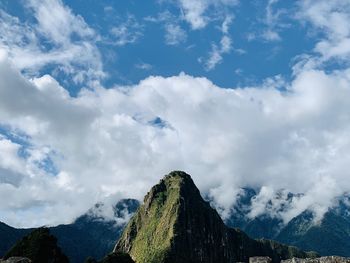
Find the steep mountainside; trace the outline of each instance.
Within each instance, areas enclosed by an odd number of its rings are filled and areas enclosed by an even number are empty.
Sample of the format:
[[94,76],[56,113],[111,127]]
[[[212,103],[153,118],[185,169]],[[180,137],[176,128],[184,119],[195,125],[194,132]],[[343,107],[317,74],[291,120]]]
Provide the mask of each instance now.
[[307,211],[290,221],[280,232],[276,239],[282,242],[295,245],[304,249],[309,249],[312,247],[313,250],[318,251],[322,255],[329,255],[350,256],[350,218],[340,216],[335,210],[331,210],[326,213],[321,221],[316,223],[316,224],[312,222],[313,218],[312,214]]
[[[348,200],[347,195],[340,198],[338,206],[329,210],[320,222],[315,223],[313,214],[307,210],[291,220],[288,224],[284,225],[281,219],[273,218],[267,213],[263,214],[251,219],[246,216],[249,213],[252,201],[258,195],[253,189],[243,189],[244,191],[238,200],[235,206],[235,212],[225,222],[228,226],[240,228],[250,236],[254,238],[266,238],[276,240],[283,243],[296,246],[304,250],[313,250],[324,256],[331,255],[337,255],[346,257],[350,256],[350,222]],[[289,193],[287,199],[292,198],[296,195]]]
[[[76,219],[74,223],[67,225],[58,225],[60,226],[50,228],[51,232],[57,237],[59,244],[64,252],[69,258],[71,262],[76,263],[82,262],[89,256],[99,259],[103,257],[112,250],[116,240],[118,239],[127,222],[119,222],[113,219],[108,220],[93,212],[102,204],[97,204],[94,209],[92,209],[84,215]],[[139,205],[137,200],[129,199],[125,199],[118,202],[114,209],[114,218],[118,219],[124,217],[124,214],[130,214],[134,213]]]
[[23,257],[31,259],[33,263],[53,262],[62,263],[69,263],[68,258],[63,254],[61,250],[57,245],[57,239],[52,235],[50,233],[49,229],[45,228],[38,228],[33,231],[24,237],[19,241],[5,254],[4,259],[7,259],[11,257]]
[[[98,204],[83,215],[78,218],[71,224],[55,226],[57,227],[49,227],[51,233],[58,239],[58,244],[69,258],[71,263],[81,263],[89,256],[99,259],[103,257],[112,250],[116,240],[118,239],[127,221],[118,222],[117,220],[135,212],[140,203],[136,200],[130,199],[125,199],[118,202],[114,208],[114,215],[115,219],[106,220],[94,211],[99,208],[102,204]],[[7,224],[0,223],[0,258],[20,239],[32,231],[34,229],[18,229],[5,225]]]
[[151,189],[144,199],[144,204],[140,207],[127,226],[113,251],[129,253],[136,263],[200,263],[223,263],[241,261],[247,262],[250,256],[270,256],[274,262],[278,262],[282,259],[293,257],[312,257],[316,254],[303,252],[294,247],[290,247],[267,240],[253,240],[239,230],[226,227],[217,212],[207,202],[203,200],[197,188],[189,175],[183,172],[172,172]]
[[0,223],[0,258],[19,240],[26,235],[35,229],[20,229],[14,228],[5,224],[1,222]]
[[[304,250],[313,250],[324,256],[331,255],[350,256],[350,221],[348,199],[346,196],[340,199],[339,205],[326,213],[322,221],[317,224],[313,224],[313,216],[309,211],[305,211],[290,221],[287,225],[283,225],[281,220],[276,218],[272,218],[266,213],[251,219],[247,218],[253,199],[258,195],[255,190],[248,188],[244,188],[236,203],[234,213],[224,222],[231,227],[237,227],[241,229],[251,237],[256,238],[263,238],[276,240],[283,243],[296,246]],[[122,222],[114,220],[106,220],[94,212],[101,204],[98,204],[87,213],[80,217],[71,224],[54,227],[50,228],[51,232],[58,238],[58,244],[73,263],[83,262],[89,255],[99,260],[105,255],[112,250],[116,240],[119,238],[125,225],[126,221]],[[34,229],[17,229],[0,222],[0,257],[4,255],[18,240],[32,231]],[[123,218],[127,214],[131,214],[135,212],[139,205],[138,201],[131,199],[127,199],[119,201],[114,208],[115,218]],[[295,195],[289,193],[287,198],[293,198]],[[96,248],[91,251],[91,247]]]
[[104,257],[102,260],[98,261],[91,257],[90,257],[84,262],[87,263],[135,263],[132,259],[129,254],[118,252],[116,253],[111,253]]

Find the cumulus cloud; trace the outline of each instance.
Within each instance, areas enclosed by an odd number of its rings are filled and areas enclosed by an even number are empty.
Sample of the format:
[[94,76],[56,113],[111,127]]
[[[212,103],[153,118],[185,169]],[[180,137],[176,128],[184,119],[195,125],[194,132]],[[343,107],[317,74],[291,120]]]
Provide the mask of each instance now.
[[[306,208],[313,208],[318,211],[325,210],[331,203],[332,198],[350,189],[347,168],[350,158],[350,127],[349,102],[350,70],[344,70],[326,74],[320,70],[310,70],[299,74],[287,87],[286,93],[275,88],[281,84],[273,80],[268,81],[261,87],[249,87],[242,89],[221,89],[205,78],[197,78],[182,74],[170,78],[150,77],[133,86],[108,89],[97,87],[93,90],[82,90],[76,98],[71,97],[51,76],[45,76],[28,81],[2,57],[0,65],[0,74],[3,80],[0,85],[0,123],[15,133],[19,131],[27,135],[28,146],[20,146],[7,138],[2,138],[7,158],[0,163],[2,171],[10,170],[20,174],[14,183],[4,179],[0,185],[2,220],[23,226],[68,222],[98,201],[108,198],[134,197],[140,199],[161,176],[174,169],[181,169],[190,173],[204,194],[208,194],[223,207],[229,207],[234,203],[236,190],[243,186],[265,187],[264,196],[268,196],[272,190],[285,189],[306,194],[291,205],[292,209],[284,217],[289,218]],[[58,172],[52,173],[42,165],[49,158]],[[18,154],[19,147],[24,147],[25,155]],[[156,125],[159,121],[167,125]]]
[[[258,86],[233,89],[221,89],[206,78],[193,77],[184,73],[171,77],[152,76],[133,86],[118,86],[107,89],[96,83],[91,89],[82,89],[76,97],[71,97],[65,88],[50,75],[39,76],[23,73],[23,69],[36,69],[48,62],[71,67],[73,73],[86,61],[94,74],[99,74],[101,68],[99,54],[91,40],[96,34],[77,16],[60,2],[51,0],[36,6],[37,2],[29,2],[29,7],[34,10],[37,23],[36,29],[2,11],[1,15],[0,90],[0,200],[1,220],[16,226],[36,226],[46,224],[68,223],[99,201],[128,197],[141,199],[148,189],[165,174],[174,169],[184,170],[191,174],[203,194],[211,197],[226,217],[240,192],[240,188],[248,186],[260,189],[248,217],[255,217],[266,211],[272,216],[278,216],[286,222],[306,209],[312,210],[318,219],[334,204],[334,198],[350,190],[348,167],[350,159],[350,69],[345,66],[337,70],[323,70],[317,60],[343,59],[331,52],[329,57],[319,49],[322,42],[339,48],[339,54],[348,55],[338,44],[349,37],[346,23],[336,30],[324,23],[323,16],[335,21],[347,19],[342,10],[347,7],[346,2],[336,1],[345,8],[336,10],[332,3],[323,1],[308,5],[308,1],[300,2],[300,17],[311,23],[316,30],[326,28],[324,36],[315,45],[315,54],[306,54],[289,82],[277,78],[270,78]],[[226,18],[220,28],[222,35],[221,42],[213,46],[212,67],[220,63],[223,55],[233,50],[232,41],[228,34],[232,19]],[[185,17],[195,30],[207,23],[206,13],[189,5],[183,9]],[[42,21],[48,14],[49,6],[59,4],[58,13],[74,21],[77,25],[65,29],[55,24],[54,20]],[[42,50],[39,43],[42,37],[52,42],[52,50]],[[287,201],[288,191],[304,194]],[[78,34],[80,39],[77,44],[71,34]],[[232,5],[234,1],[219,1],[218,3]],[[69,59],[72,54],[78,59],[74,63]],[[210,5],[216,5],[210,1],[203,1]],[[288,210],[281,210],[281,206],[287,206]]]
[[304,1],[299,1],[299,12],[297,18],[302,21],[306,21],[312,25],[315,32],[321,35],[321,37],[314,50],[322,55],[318,60],[320,64],[331,59],[334,59],[342,61],[347,61],[350,54],[350,2],[345,0],[327,1],[324,0],[315,2],[313,1],[306,0]]
[[[20,69],[25,71],[31,75],[35,75],[39,70],[48,65],[56,65],[59,70],[72,78],[74,82],[81,83],[86,80],[98,79],[104,76],[100,54],[95,44],[98,36],[85,22],[81,16],[73,14],[73,12],[59,0],[48,0],[42,1],[32,0],[25,3],[30,13],[31,11],[36,22],[32,24],[20,21],[17,17],[12,16],[4,11],[0,9],[0,45],[1,49],[6,50],[13,63]],[[42,41],[46,41],[47,45],[41,45]]]

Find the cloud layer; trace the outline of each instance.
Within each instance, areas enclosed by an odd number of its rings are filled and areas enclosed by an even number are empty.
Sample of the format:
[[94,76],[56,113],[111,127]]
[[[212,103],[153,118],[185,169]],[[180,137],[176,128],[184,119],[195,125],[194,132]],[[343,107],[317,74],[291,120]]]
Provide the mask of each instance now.
[[[263,86],[232,90],[219,88],[205,78],[196,78],[183,74],[169,78],[150,77],[135,86],[106,89],[97,86],[94,90],[82,90],[77,98],[71,97],[50,75],[28,81],[3,56],[0,65],[0,74],[3,78],[0,88],[0,121],[14,134],[25,134],[26,147],[3,136],[0,142],[3,157],[1,163],[1,208],[3,219],[20,224],[23,219],[18,213],[24,216],[28,224],[58,223],[68,221],[98,200],[112,196],[141,198],[152,184],[156,183],[161,176],[173,169],[181,169],[191,173],[203,193],[209,193],[221,206],[229,208],[234,202],[234,189],[244,186],[269,187],[274,190],[284,188],[294,192],[303,192],[306,196],[293,208],[299,210],[313,206],[328,207],[334,197],[350,189],[347,168],[350,157],[350,103],[348,99],[350,92],[350,71],[346,70],[328,74],[322,71],[310,70],[300,73],[289,85],[286,92],[277,91],[276,81],[272,80]],[[57,172],[49,169],[54,165]]]
[[[99,201],[131,197],[140,199],[163,175],[174,169],[184,170],[191,174],[204,195],[210,196],[227,216],[241,188],[247,186],[261,189],[249,216],[253,217],[263,213],[265,205],[277,192],[286,194],[290,191],[305,194],[294,199],[288,210],[278,215],[286,222],[306,209],[312,209],[319,219],[334,202],[334,198],[350,190],[348,167],[350,156],[350,70],[343,58],[349,55],[349,20],[349,5],[344,1],[335,1],[344,8],[340,9],[331,1],[318,1],[316,5],[308,1],[300,1],[297,18],[311,25],[310,34],[321,34],[311,53],[301,54],[288,81],[279,76],[270,78],[255,86],[231,89],[218,87],[205,77],[195,77],[182,73],[173,77],[149,76],[136,85],[106,88],[97,80],[103,75],[101,58],[95,41],[99,36],[80,17],[75,15],[59,1],[47,1],[42,6],[33,1],[28,4],[35,14],[36,26],[32,27],[3,12],[0,17],[4,23],[0,23],[1,40],[0,69],[0,220],[19,226],[33,226],[69,222]],[[205,27],[210,17],[206,13],[211,6],[218,8],[213,1],[179,1],[185,21],[195,30]],[[89,88],[82,88],[76,97],[71,96],[64,85],[49,75],[27,74],[52,63],[71,73],[78,82],[89,83]],[[224,17],[220,30],[221,40],[220,45],[213,44],[212,68],[222,60],[222,56],[233,49],[228,33],[233,17]],[[133,25],[142,31],[142,27],[131,15],[126,23],[114,28],[117,47],[137,40],[137,36],[129,35],[128,28]],[[164,23],[169,35],[168,45],[178,45],[188,37],[177,23]],[[66,17],[64,30],[50,20],[49,10],[58,2],[59,17]],[[51,50],[43,49],[39,42],[43,38],[52,43]],[[324,67],[335,61],[343,66],[332,70]],[[237,1],[219,1],[217,5],[234,5]],[[324,17],[341,28],[331,26],[323,21]],[[276,208],[272,206],[268,213],[276,215]],[[276,201],[276,207],[282,204]],[[275,4],[279,1],[268,1]]]

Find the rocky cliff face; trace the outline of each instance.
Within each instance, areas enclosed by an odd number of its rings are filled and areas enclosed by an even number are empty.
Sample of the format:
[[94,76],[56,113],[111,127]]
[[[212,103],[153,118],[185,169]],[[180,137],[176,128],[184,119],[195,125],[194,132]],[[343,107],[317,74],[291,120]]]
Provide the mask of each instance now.
[[128,224],[114,250],[116,252],[128,252],[136,263],[215,263],[225,263],[241,261],[246,262],[253,256],[270,256],[273,262],[278,262],[282,259],[294,257],[315,257],[315,253],[305,253],[294,247],[290,247],[268,240],[253,240],[237,229],[232,229],[225,226],[217,212],[202,198],[199,191],[188,174],[181,172],[172,172],[161,180],[159,184],[155,185],[146,196],[142,205]]

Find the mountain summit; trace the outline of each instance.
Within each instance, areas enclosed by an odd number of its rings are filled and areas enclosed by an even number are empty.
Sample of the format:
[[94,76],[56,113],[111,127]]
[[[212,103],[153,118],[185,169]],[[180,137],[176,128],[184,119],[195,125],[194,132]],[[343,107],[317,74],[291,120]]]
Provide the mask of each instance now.
[[255,240],[250,238],[244,233],[237,229],[228,228],[223,222],[216,210],[211,207],[209,203],[203,200],[198,189],[189,175],[180,171],[175,171],[167,175],[147,193],[144,199],[144,203],[137,211],[125,229],[120,239],[114,248],[114,252],[128,252],[136,263],[225,263],[241,261],[248,262],[249,257],[256,256],[270,256],[275,263],[283,259],[294,257],[316,257],[315,253],[301,251],[294,247],[286,246],[270,240]]

